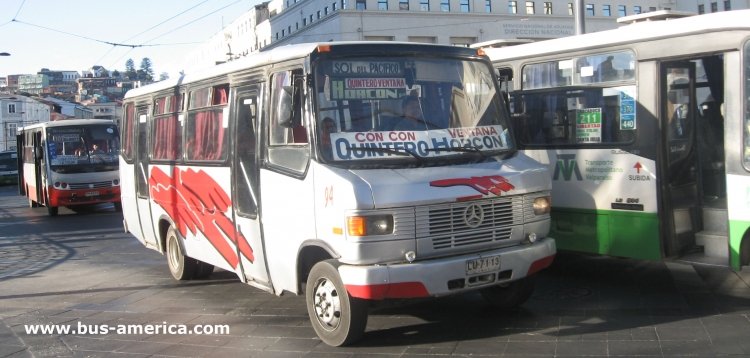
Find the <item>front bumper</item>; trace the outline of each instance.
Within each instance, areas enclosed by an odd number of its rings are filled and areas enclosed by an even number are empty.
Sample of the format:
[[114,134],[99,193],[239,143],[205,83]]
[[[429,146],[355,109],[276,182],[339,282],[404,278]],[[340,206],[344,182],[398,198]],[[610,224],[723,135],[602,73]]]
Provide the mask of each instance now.
[[53,188],[49,189],[50,206],[62,206],[83,205],[112,202],[120,202],[120,186],[112,186],[114,187],[102,188],[67,190],[61,190]]
[[[533,244],[516,246],[471,254],[389,265],[369,265],[365,266],[345,265],[338,266],[339,273],[349,295],[359,298],[376,300],[392,298],[413,298],[449,295],[504,282],[511,282],[528,276],[550,265],[556,253],[555,239],[545,238]],[[466,273],[467,261],[490,256],[500,256],[500,268],[496,271],[470,275]]]

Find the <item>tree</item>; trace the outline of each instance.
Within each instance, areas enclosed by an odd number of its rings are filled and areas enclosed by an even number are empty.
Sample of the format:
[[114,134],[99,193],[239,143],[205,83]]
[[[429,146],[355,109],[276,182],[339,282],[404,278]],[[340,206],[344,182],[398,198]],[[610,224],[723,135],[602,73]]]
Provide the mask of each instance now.
[[169,79],[169,76],[167,72],[162,72],[159,77],[159,81],[163,81]]
[[146,57],[142,59],[140,66],[140,70],[138,71],[139,75],[139,80],[152,81],[153,81],[154,76],[154,72],[152,68],[152,64],[151,60],[147,57]]
[[126,65],[126,70],[125,75],[131,80],[135,80],[137,76],[136,70],[135,69],[134,62],[131,58],[126,61],[125,67]]

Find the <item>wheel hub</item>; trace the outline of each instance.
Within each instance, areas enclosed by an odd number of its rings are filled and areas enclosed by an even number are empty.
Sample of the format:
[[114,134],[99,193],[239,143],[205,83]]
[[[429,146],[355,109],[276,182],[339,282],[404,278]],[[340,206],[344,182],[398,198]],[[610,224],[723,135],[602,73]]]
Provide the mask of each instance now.
[[335,329],[340,324],[341,308],[341,303],[339,295],[333,283],[327,279],[321,278],[317,283],[313,292],[315,313],[318,320],[322,326],[330,330]]

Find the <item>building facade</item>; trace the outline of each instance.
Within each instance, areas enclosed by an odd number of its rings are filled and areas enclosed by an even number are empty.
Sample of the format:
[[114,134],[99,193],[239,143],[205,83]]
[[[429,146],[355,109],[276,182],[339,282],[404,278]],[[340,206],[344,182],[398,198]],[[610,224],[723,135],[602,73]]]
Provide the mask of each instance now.
[[[495,40],[539,40],[575,35],[574,2],[570,0],[363,0],[273,0],[257,6],[218,33],[188,57],[184,70],[191,71],[221,63],[255,52],[288,44],[307,42],[348,41],[407,41],[466,46],[473,43]],[[706,12],[745,9],[750,0],[617,0],[584,0],[585,24],[586,33],[617,28],[616,18],[658,10],[676,10],[698,13],[702,7]]]
[[694,12],[701,14],[723,11],[739,10],[744,9],[750,9],[750,0],[695,0],[696,4],[692,4],[693,1],[687,1],[673,0],[675,3],[676,9],[681,10]]
[[85,107],[90,110],[93,115],[93,119],[106,119],[114,121],[119,126],[119,119],[122,114],[122,102],[108,102],[106,103],[90,103]]
[[67,101],[52,97],[46,97],[43,99],[47,102],[55,104],[59,109],[59,113],[67,118],[90,119],[94,118],[94,111],[90,108],[77,103]]
[[49,87],[49,76],[45,74],[36,74],[32,75],[20,75],[18,78],[18,92],[22,93],[33,94],[39,95],[45,92],[45,88]]
[[16,150],[16,130],[21,127],[37,123],[49,122],[51,113],[50,106],[46,105],[26,96],[2,94],[0,97],[0,149],[5,150]]

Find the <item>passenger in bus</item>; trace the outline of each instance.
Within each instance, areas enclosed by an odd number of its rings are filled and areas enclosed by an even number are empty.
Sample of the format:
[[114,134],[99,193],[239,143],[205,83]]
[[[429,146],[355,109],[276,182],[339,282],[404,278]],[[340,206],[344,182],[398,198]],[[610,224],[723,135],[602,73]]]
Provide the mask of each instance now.
[[428,129],[423,117],[421,106],[417,96],[409,95],[402,101],[402,120],[395,125],[394,130],[399,131],[424,130]]
[[333,150],[331,138],[331,133],[337,132],[337,128],[333,119],[329,117],[325,117],[321,122],[320,131],[320,135],[321,151],[325,159],[330,160],[332,157]]
[[614,68],[613,62],[614,58],[613,56],[608,56],[604,62],[600,63],[598,70],[599,80],[604,81],[609,81],[617,79],[617,72]]
[[89,153],[92,154],[102,154],[106,153],[97,145],[99,144],[93,144]]

